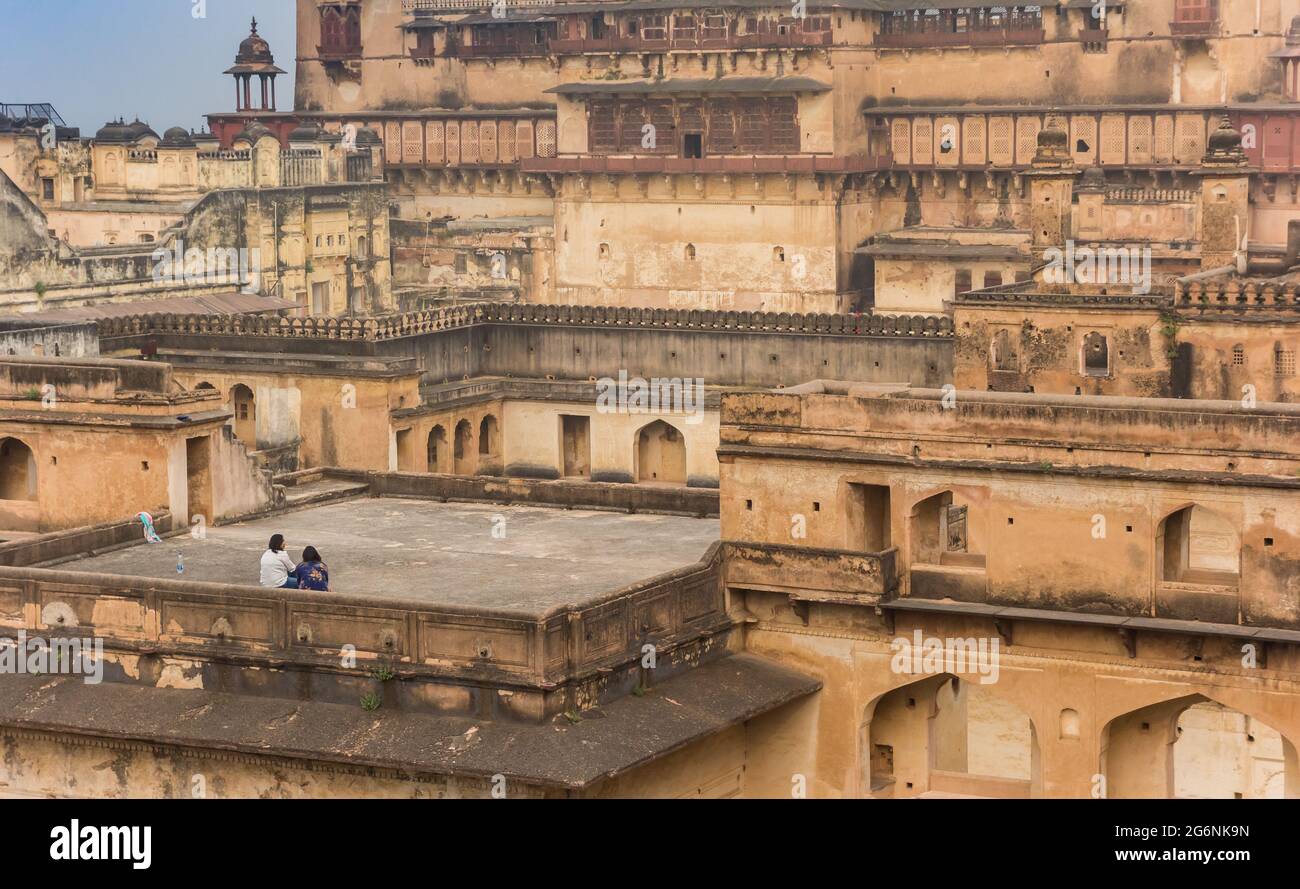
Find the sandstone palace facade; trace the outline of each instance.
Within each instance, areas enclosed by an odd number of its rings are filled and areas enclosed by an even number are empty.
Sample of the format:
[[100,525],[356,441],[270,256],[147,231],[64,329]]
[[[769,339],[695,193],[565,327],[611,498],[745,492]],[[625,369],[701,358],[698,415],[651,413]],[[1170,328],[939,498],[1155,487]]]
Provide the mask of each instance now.
[[[0,606],[0,634],[102,643],[101,677],[0,674],[0,792],[19,795],[314,797],[1297,798],[1300,784],[1300,0],[1052,0],[1036,4],[894,0],[571,0],[296,0],[296,46],[275,49],[254,22],[228,70],[235,100],[200,133],[117,119],[85,139],[46,105],[0,106]],[[259,587],[256,560],[273,532],[320,550],[332,571],[330,592]]]

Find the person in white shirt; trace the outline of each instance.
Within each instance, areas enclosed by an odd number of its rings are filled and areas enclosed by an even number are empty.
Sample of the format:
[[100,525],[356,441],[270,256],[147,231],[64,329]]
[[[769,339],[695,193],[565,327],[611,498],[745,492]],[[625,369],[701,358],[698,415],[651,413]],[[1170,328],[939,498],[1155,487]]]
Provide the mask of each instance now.
[[282,534],[275,534],[270,539],[267,550],[263,554],[260,561],[260,582],[263,587],[297,589],[296,565],[284,550],[285,541]]

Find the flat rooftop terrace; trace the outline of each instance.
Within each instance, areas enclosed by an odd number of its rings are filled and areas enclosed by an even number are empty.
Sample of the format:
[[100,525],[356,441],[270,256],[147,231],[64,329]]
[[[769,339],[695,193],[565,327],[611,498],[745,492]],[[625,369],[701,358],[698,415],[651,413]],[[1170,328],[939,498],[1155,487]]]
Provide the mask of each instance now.
[[256,586],[259,582],[259,559],[273,533],[285,535],[287,553],[297,562],[304,546],[315,545],[329,569],[333,592],[423,600],[433,605],[445,604],[541,614],[560,606],[581,604],[635,583],[698,562],[721,534],[718,519],[476,503],[446,503],[421,499],[384,497],[344,500],[208,530],[206,539],[196,540],[186,534],[165,539],[162,544],[139,544],[58,564],[58,570]]

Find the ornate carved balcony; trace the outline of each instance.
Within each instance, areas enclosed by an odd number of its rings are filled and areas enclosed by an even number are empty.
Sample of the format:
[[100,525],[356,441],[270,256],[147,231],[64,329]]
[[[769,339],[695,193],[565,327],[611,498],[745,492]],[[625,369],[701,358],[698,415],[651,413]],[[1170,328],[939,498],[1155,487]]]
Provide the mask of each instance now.
[[1031,45],[1043,44],[1046,32],[1041,28],[1023,28],[1019,29],[1003,29],[971,30],[960,32],[932,31],[908,31],[876,34],[874,46],[888,48],[988,47]]
[[766,33],[718,36],[702,34],[657,38],[648,38],[641,36],[610,36],[581,39],[552,39],[549,45],[550,51],[557,54],[597,52],[650,52],[759,49],[792,49],[831,46],[832,36],[830,31],[806,33],[792,30],[786,33]]
[[520,161],[522,171],[538,173],[622,173],[693,174],[716,173],[744,174],[781,173],[860,173],[885,168],[885,160],[858,155],[842,157],[785,155],[781,156],[723,156],[692,159],[688,158],[652,156],[620,157],[591,156],[558,158],[535,157]]

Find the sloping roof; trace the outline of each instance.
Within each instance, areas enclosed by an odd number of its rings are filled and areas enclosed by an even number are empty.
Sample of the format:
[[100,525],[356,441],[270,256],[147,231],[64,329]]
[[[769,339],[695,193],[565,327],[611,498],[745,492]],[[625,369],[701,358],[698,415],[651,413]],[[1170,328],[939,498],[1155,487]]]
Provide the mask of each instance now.
[[573,725],[564,720],[532,724],[394,710],[369,713],[356,706],[188,689],[166,689],[109,681],[90,686],[80,676],[0,675],[0,725],[81,736],[223,750],[414,772],[485,777],[496,775],[556,789],[581,789],[624,772],[821,689],[818,680],[753,655],[737,654],[694,668],[649,689],[643,696],[629,695],[610,702]]
[[854,251],[857,255],[899,258],[970,259],[996,261],[1028,261],[1031,257],[1014,246],[987,244],[962,244],[943,241],[919,241],[881,241],[858,248]]
[[239,292],[232,292],[160,299],[100,304],[21,315],[21,319],[49,323],[62,323],[151,314],[256,314],[299,308],[298,304],[283,299]]
[[750,92],[773,93],[804,92],[825,92],[831,89],[830,85],[809,77],[792,75],[779,77],[670,78],[657,81],[587,81],[562,84],[543,92],[564,95],[637,95],[671,93],[741,93]]

